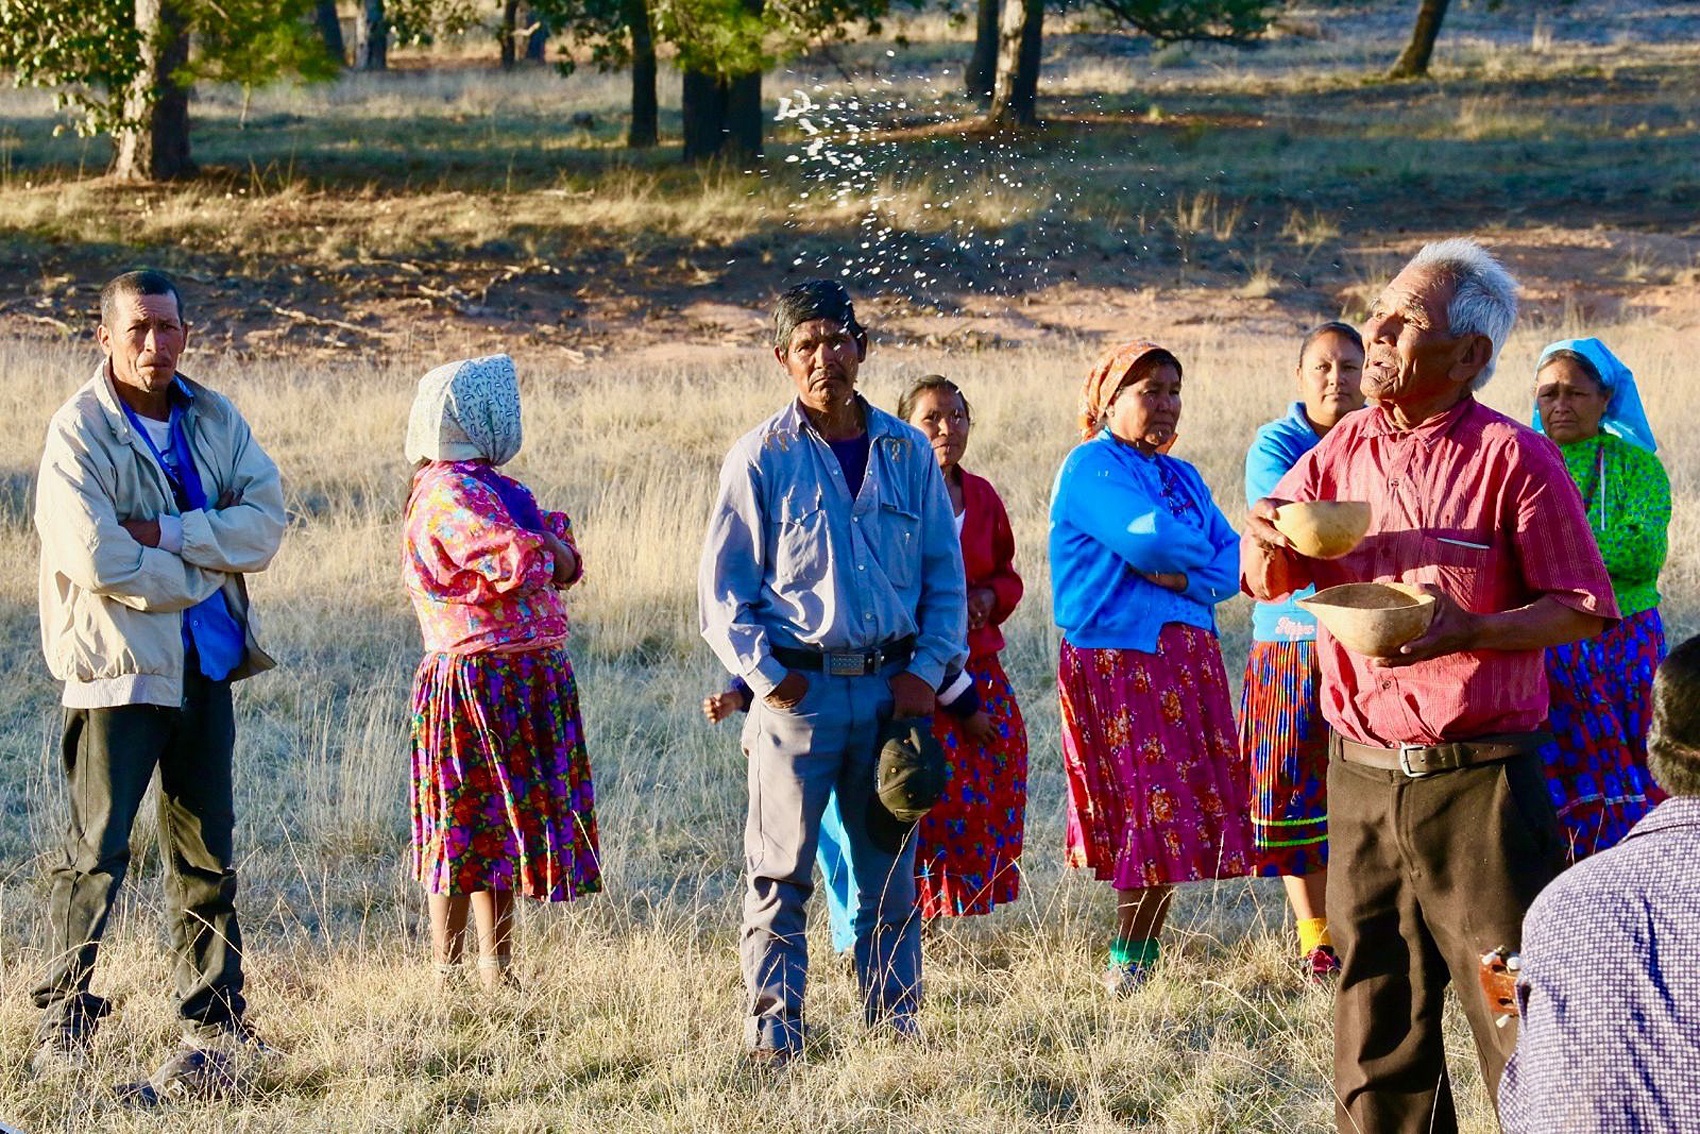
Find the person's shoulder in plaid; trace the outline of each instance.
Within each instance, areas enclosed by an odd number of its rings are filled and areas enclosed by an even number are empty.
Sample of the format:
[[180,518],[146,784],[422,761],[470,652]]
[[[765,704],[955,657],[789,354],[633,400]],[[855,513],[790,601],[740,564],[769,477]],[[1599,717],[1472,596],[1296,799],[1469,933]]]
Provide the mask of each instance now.
[[1648,761],[1654,777],[1672,796],[1641,820],[1622,843],[1566,871],[1536,899],[1525,921],[1518,995],[1522,1018],[1517,1048],[1502,1079],[1499,1101],[1504,1132],[1700,1130],[1700,935],[1694,928],[1700,921],[1700,637],[1679,646],[1659,669]]

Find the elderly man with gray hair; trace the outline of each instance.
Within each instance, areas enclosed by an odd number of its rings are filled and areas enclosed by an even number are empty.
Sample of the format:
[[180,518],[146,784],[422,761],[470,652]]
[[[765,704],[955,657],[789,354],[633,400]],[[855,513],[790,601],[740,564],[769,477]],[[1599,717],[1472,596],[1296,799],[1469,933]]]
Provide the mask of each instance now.
[[[1426,245],[1380,294],[1364,328],[1364,388],[1375,407],[1343,421],[1254,506],[1242,547],[1242,587],[1257,600],[1276,601],[1304,586],[1393,581],[1417,586],[1434,600],[1428,630],[1384,658],[1353,653],[1323,627],[1318,639],[1324,713],[1332,729],[1329,772],[1331,877],[1327,914],[1342,964],[1335,1008],[1335,1089],[1339,1129],[1358,1132],[1453,1131],[1457,1126],[1442,1041],[1443,990],[1454,982],[1472,1028],[1484,1079],[1494,1093],[1517,1036],[1480,984],[1484,954],[1518,948],[1524,911],[1564,863],[1563,845],[1538,756],[1548,705],[1543,650],[1596,634],[1617,617],[1612,588],[1562,456],[1548,440],[1475,400],[1516,320],[1516,283],[1494,257],[1472,240],[1454,239]],[[1366,537],[1341,559],[1302,556],[1271,521],[1288,501],[1369,501],[1373,517]]]

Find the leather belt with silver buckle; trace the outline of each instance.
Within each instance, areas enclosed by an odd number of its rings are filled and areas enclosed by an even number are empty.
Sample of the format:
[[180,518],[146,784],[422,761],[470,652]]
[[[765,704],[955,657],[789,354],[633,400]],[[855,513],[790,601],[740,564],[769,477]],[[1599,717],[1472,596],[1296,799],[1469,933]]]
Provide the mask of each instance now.
[[1345,762],[1386,771],[1398,771],[1411,778],[1419,778],[1443,772],[1503,761],[1537,749],[1547,738],[1545,733],[1491,736],[1468,741],[1447,742],[1435,745],[1402,745],[1393,749],[1366,745],[1333,734],[1334,749]]
[[914,636],[907,636],[868,650],[833,651],[777,646],[771,648],[771,655],[787,668],[811,672],[823,672],[832,676],[863,676],[877,673],[886,666],[898,662],[907,662],[913,654]]

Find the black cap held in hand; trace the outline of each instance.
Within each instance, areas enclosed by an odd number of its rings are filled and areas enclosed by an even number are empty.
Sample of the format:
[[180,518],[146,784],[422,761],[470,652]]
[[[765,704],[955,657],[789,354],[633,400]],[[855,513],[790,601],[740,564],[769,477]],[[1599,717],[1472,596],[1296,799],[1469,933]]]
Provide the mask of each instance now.
[[930,720],[923,718],[893,718],[881,726],[875,790],[869,797],[865,824],[871,842],[884,853],[897,854],[913,827],[942,797],[952,772],[943,751],[932,734]]

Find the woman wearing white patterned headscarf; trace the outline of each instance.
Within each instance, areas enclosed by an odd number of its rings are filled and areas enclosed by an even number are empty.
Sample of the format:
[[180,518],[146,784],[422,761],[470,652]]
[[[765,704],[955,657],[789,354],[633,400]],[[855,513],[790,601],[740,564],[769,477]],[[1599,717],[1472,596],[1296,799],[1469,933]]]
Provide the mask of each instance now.
[[469,909],[476,923],[479,975],[487,986],[511,985],[511,908],[514,894],[558,902],[601,889],[592,783],[572,668],[565,649],[569,626],[562,593],[583,575],[568,516],[540,509],[527,487],[497,470],[521,448],[520,396],[512,359],[497,355],[438,366],[421,380],[408,425],[405,453],[418,464],[405,516],[403,572],[426,646],[413,686],[412,869],[428,893],[437,970],[445,979],[458,970]]

